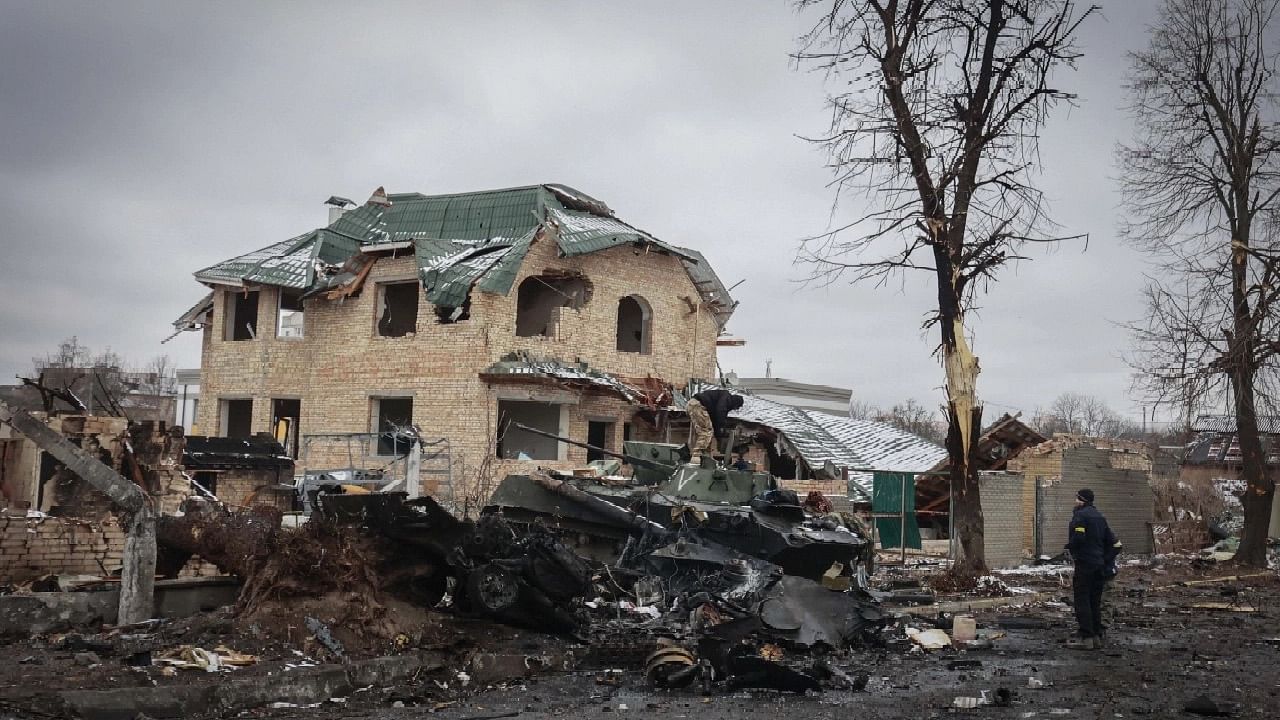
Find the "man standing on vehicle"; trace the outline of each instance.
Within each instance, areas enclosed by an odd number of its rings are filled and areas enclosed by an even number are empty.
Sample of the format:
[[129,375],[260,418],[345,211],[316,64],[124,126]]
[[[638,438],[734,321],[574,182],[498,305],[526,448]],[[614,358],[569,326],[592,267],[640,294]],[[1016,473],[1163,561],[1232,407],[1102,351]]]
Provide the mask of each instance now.
[[1075,508],[1070,522],[1067,548],[1074,562],[1073,592],[1075,613],[1078,625],[1078,636],[1068,642],[1068,647],[1083,649],[1097,649],[1103,646],[1102,601],[1104,589],[1119,550],[1120,544],[1104,517],[1094,505],[1094,492],[1089,489],[1081,489],[1076,496]]
[[728,416],[731,411],[742,407],[744,398],[727,390],[716,388],[704,390],[694,395],[686,405],[691,425],[691,439],[689,445],[692,463],[698,464],[702,455],[713,455],[713,451],[715,439],[727,435]]

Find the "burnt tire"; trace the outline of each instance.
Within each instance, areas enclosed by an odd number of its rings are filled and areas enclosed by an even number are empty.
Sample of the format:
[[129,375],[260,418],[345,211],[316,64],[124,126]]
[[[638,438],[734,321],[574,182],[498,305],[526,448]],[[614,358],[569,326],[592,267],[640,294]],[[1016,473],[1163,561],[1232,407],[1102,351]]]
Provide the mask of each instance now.
[[513,607],[519,599],[520,587],[518,579],[513,573],[498,565],[490,563],[476,568],[469,573],[466,580],[467,597],[474,610],[490,613],[501,613]]

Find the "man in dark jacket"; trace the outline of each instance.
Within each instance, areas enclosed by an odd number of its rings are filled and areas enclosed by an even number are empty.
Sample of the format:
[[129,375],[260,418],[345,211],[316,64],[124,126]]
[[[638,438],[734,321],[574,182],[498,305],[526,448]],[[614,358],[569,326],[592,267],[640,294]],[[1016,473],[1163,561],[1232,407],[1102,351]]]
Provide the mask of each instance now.
[[713,388],[695,394],[688,403],[687,410],[690,420],[692,437],[688,446],[696,464],[703,454],[713,455],[714,439],[727,435],[729,412],[743,406],[743,397],[726,390]]
[[1120,544],[1104,517],[1094,505],[1094,493],[1087,488],[1077,492],[1075,510],[1070,522],[1067,548],[1074,561],[1073,589],[1075,612],[1080,634],[1067,644],[1072,648],[1093,649],[1103,647],[1102,598],[1106,583],[1110,576]]

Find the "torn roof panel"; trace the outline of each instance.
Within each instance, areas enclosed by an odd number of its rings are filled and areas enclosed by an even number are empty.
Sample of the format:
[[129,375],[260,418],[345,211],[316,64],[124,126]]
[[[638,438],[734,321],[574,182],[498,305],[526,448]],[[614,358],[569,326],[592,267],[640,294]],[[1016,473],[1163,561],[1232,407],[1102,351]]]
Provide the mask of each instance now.
[[545,378],[571,385],[587,386],[614,394],[623,399],[638,404],[645,404],[644,392],[611,374],[590,369],[586,364],[571,365],[552,359],[542,359],[534,358],[526,353],[517,353],[505,357],[485,370],[481,375],[492,380],[506,375],[512,379],[529,378]]
[[548,219],[554,221],[558,227],[558,245],[562,255],[569,256],[588,254],[619,246],[638,243],[652,245],[678,256],[697,262],[682,249],[664,242],[614,217],[607,217],[548,206],[547,213]]
[[681,248],[686,255],[681,257],[682,262],[693,283],[701,295],[702,299],[716,316],[720,330],[724,328],[737,305],[726,288],[705,257],[699,251]]
[[456,241],[453,252],[446,254],[436,254],[441,248],[437,245],[420,249],[417,257],[421,279],[429,302],[440,307],[458,307],[464,303],[476,281],[487,273],[511,252],[515,243],[503,240],[497,240],[479,245],[469,241]]
[[194,330],[203,328],[205,321],[205,316],[212,311],[214,303],[214,296],[211,291],[178,318],[173,324],[178,331]]

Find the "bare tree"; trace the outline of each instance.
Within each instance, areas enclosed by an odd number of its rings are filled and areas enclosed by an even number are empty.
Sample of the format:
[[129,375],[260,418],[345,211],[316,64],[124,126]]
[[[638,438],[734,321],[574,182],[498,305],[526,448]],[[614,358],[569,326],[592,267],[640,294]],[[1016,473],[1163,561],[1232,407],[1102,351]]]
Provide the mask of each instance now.
[[1276,195],[1280,194],[1280,145],[1276,127],[1275,66],[1271,53],[1277,0],[1165,0],[1146,50],[1132,54],[1131,107],[1138,126],[1134,144],[1119,149],[1125,199],[1133,218],[1124,229],[1133,243],[1149,252],[1162,270],[1147,286],[1149,318],[1132,327],[1138,349],[1134,362],[1147,378],[1145,389],[1158,399],[1184,402],[1218,392],[1231,398],[1242,457],[1245,525],[1236,560],[1255,567],[1266,565],[1266,538],[1276,483],[1266,470],[1257,416],[1274,384],[1280,348],[1280,243],[1277,239]]
[[1037,410],[1032,424],[1037,431],[1046,436],[1061,432],[1092,437],[1138,439],[1142,434],[1141,428],[1123,417],[1104,402],[1095,396],[1066,391],[1053,400],[1048,410]]
[[851,399],[849,409],[849,418],[857,420],[870,420],[876,418],[881,412],[880,408],[873,404],[865,400]]
[[889,411],[880,413],[877,419],[890,424],[899,429],[941,445],[945,443],[945,435],[940,429],[940,424],[937,420],[936,411],[931,411],[913,399],[909,399],[904,403],[895,404]]
[[148,393],[161,395],[175,393],[177,387],[176,366],[168,354],[161,354],[153,357],[143,368],[140,381],[139,390]]
[[983,412],[977,396],[978,359],[971,353],[965,322],[977,288],[986,287],[1002,266],[1018,258],[1025,243],[1055,240],[1038,190],[1031,184],[1039,130],[1056,102],[1072,97],[1049,84],[1052,71],[1077,59],[1074,39],[1081,24],[1096,8],[1079,11],[1071,0],[797,0],[801,8],[823,6],[821,18],[802,40],[797,60],[828,72],[846,90],[829,99],[833,115],[830,135],[815,140],[828,149],[835,175],[836,203],[851,196],[868,198],[873,208],[853,221],[804,242],[799,259],[812,264],[814,279],[832,282],[841,277],[881,284],[910,269],[933,276],[938,302],[925,324],[939,326],[941,358],[946,377],[949,458],[955,528],[961,540],[956,570],[965,574],[985,568],[983,526],[974,450]]

